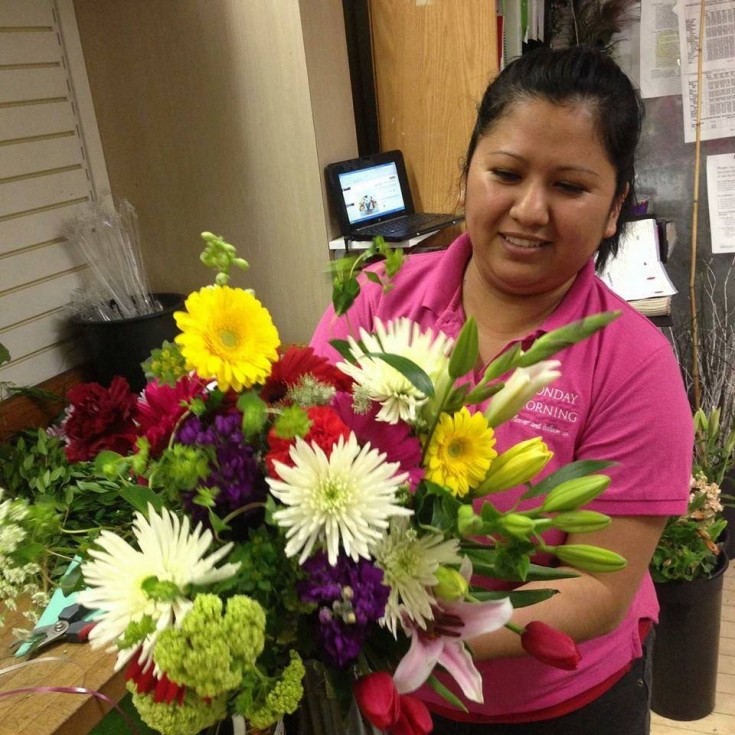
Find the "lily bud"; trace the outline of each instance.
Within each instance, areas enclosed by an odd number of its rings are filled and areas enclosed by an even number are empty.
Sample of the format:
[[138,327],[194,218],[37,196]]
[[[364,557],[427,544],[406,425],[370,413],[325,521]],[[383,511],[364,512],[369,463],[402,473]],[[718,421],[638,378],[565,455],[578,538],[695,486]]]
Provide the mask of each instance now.
[[601,572],[613,572],[621,570],[627,566],[627,561],[620,555],[613,551],[595,546],[583,544],[570,544],[556,546],[553,552],[560,561],[582,570],[594,573]]
[[460,537],[476,535],[480,534],[484,525],[482,519],[474,511],[471,505],[461,505],[458,510],[457,521],[458,532]]
[[472,493],[477,496],[498,492],[514,487],[527,482],[542,470],[552,458],[553,454],[539,436],[521,442],[510,448],[494,459],[484,480]]
[[598,512],[590,510],[575,510],[559,514],[552,519],[551,525],[567,533],[585,533],[600,530],[607,527],[611,521],[610,517]]
[[534,532],[535,524],[533,520],[527,516],[517,513],[508,513],[499,520],[499,524],[504,531],[513,536],[520,539],[528,539],[530,535]]
[[610,478],[605,475],[593,475],[575,478],[561,483],[551,490],[543,502],[541,510],[545,512],[560,512],[574,510],[587,503],[602,493],[610,485]]
[[529,399],[561,375],[558,369],[561,363],[557,360],[540,361],[529,367],[521,367],[516,369],[500,391],[492,398],[488,407],[485,412],[485,416],[490,426],[494,428],[516,415]]
[[521,635],[521,645],[525,651],[543,663],[566,670],[573,670],[577,668],[581,656],[574,641],[566,634],[540,621],[532,621],[526,625]]
[[432,589],[436,597],[447,602],[452,602],[463,599],[468,592],[469,586],[467,581],[457,570],[440,565],[434,573],[437,582]]
[[455,379],[464,375],[472,369],[477,361],[479,353],[478,331],[476,323],[473,317],[469,317],[464,324],[451,353],[448,365],[448,373],[451,378]]

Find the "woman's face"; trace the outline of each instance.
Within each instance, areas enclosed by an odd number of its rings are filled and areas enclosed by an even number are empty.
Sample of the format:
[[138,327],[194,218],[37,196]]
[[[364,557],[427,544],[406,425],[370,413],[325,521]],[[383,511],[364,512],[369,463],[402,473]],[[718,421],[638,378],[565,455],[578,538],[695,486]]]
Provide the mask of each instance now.
[[472,242],[475,265],[487,288],[503,294],[528,296],[567,290],[576,275],[597,249],[602,239],[614,234],[621,201],[614,202],[616,172],[595,130],[593,115],[584,104],[556,105],[544,100],[526,100],[512,105],[478,142],[468,170],[465,197],[465,216],[467,229]]

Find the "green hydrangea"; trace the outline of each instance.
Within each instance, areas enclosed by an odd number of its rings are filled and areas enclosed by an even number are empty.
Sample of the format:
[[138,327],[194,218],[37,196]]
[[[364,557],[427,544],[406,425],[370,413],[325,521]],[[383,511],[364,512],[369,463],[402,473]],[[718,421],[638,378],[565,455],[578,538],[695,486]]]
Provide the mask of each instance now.
[[245,717],[253,727],[263,729],[278,721],[283,715],[295,712],[304,694],[302,681],[305,673],[305,668],[302,660],[296,651],[290,650],[290,663],[285,667],[280,676],[268,679],[265,683],[262,679],[258,682],[246,679],[245,685],[235,702],[235,711]]
[[187,372],[184,358],[178,345],[165,340],[160,348],[152,350],[151,355],[142,365],[146,377],[149,381],[155,379],[162,383],[173,386]]
[[206,701],[188,689],[181,705],[174,703],[168,704],[164,702],[158,703],[148,694],[138,694],[132,681],[127,686],[132,695],[132,700],[135,707],[144,723],[163,735],[196,735],[206,728],[225,718],[227,714],[227,697],[223,695]]
[[201,594],[196,597],[193,607],[184,618],[180,628],[170,628],[163,631],[157,642],[154,655],[155,661],[171,680],[195,690],[201,697],[216,697],[237,689],[246,673],[251,670],[264,647],[265,614],[262,607],[255,601],[243,595],[234,596],[228,600],[226,612],[221,598],[212,594]]

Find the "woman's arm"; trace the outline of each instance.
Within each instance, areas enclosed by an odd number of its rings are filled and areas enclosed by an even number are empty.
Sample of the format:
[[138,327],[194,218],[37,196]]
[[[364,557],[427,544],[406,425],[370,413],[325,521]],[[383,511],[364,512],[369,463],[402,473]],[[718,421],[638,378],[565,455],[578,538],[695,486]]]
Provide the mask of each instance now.
[[[595,533],[569,534],[567,544],[591,544],[612,550],[622,555],[629,562],[624,570],[611,573],[590,573],[571,568],[580,576],[551,582],[535,582],[524,585],[520,589],[556,588],[560,593],[539,604],[517,609],[512,619],[515,624],[522,626],[533,620],[540,620],[570,635],[575,641],[580,642],[605,634],[615,628],[623,619],[647,571],[650,561],[666,522],[666,516],[615,517],[606,529]],[[524,654],[518,635],[506,629],[477,638],[470,642],[475,658],[479,660]]]

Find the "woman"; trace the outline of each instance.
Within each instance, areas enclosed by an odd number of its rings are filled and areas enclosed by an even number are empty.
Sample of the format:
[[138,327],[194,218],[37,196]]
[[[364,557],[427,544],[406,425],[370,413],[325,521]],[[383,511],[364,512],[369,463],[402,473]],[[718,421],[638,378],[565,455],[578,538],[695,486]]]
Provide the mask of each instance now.
[[[497,428],[497,451],[524,439],[540,435],[555,455],[546,472],[580,458],[613,460],[611,488],[588,506],[614,518],[608,529],[590,534],[549,535],[549,543],[591,543],[614,550],[628,559],[627,568],[612,574],[593,574],[575,570],[578,576],[553,583],[560,593],[543,603],[514,611],[514,621],[521,625],[537,618],[570,634],[578,643],[583,660],[574,672],[550,668],[523,654],[518,636],[505,629],[478,639],[471,645],[484,681],[485,704],[466,703],[469,713],[460,712],[429,691],[425,697],[435,715],[435,733],[539,733],[641,735],[649,732],[647,637],[659,610],[647,568],[668,515],[686,510],[692,441],[691,415],[678,366],[667,341],[654,326],[615,295],[595,276],[593,255],[599,266],[616,252],[622,224],[634,199],[634,159],[642,118],[641,102],[627,77],[605,53],[576,46],[566,50],[538,49],[512,62],[485,91],[469,146],[464,175],[465,232],[445,251],[411,256],[388,293],[368,281],[348,317],[351,330],[403,315],[455,338],[468,315],[477,319],[482,364],[477,366],[477,378],[490,360],[516,342],[529,344],[540,334],[595,312],[621,310],[621,316],[600,332],[559,354],[562,377],[535,397],[515,419]],[[318,352],[337,359],[327,341],[347,335],[349,324],[329,311],[323,318],[311,342]],[[523,491],[519,489],[493,496],[493,502],[509,508]]]

